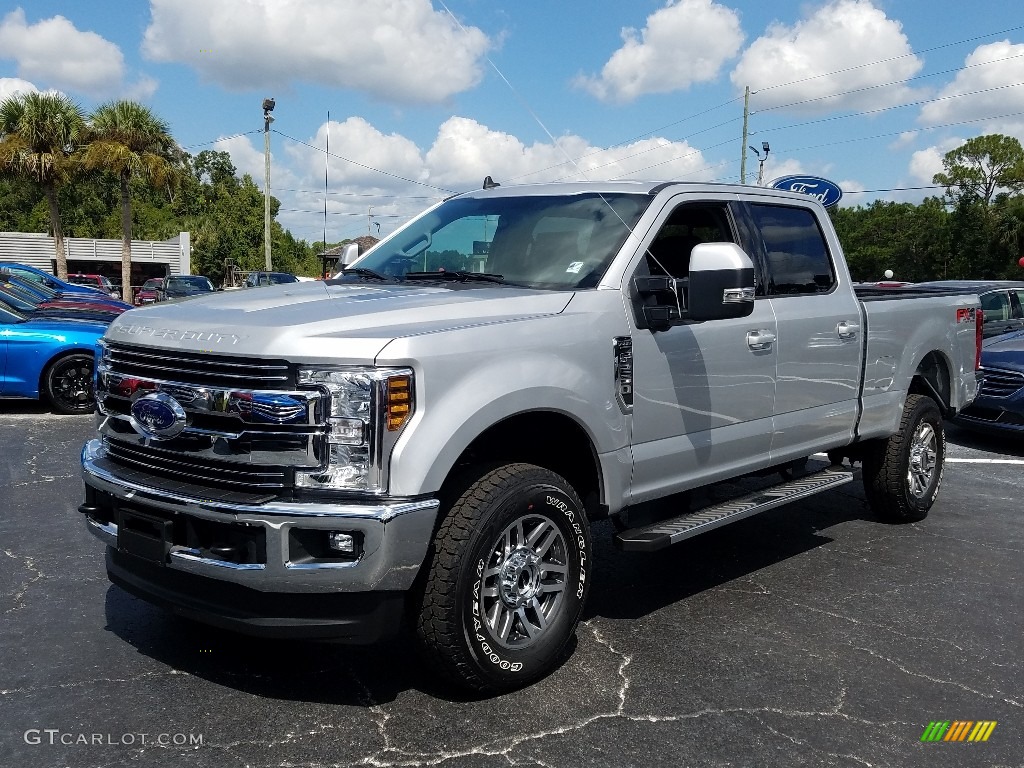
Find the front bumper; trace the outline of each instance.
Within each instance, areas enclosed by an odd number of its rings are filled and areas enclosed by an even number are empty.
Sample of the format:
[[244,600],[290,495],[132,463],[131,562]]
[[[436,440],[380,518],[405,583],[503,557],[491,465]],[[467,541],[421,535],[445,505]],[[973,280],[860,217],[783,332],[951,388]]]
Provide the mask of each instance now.
[[[391,593],[398,596],[412,586],[430,544],[439,507],[438,499],[388,500],[367,504],[350,502],[330,503],[269,502],[264,504],[242,504],[204,498],[199,487],[183,486],[173,490],[148,484],[106,459],[100,440],[91,440],[82,450],[82,467],[87,497],[81,506],[89,531],[108,546],[108,572],[112,580],[140,597],[204,621],[257,633],[265,626],[282,635],[290,624],[300,635],[304,626],[326,637],[331,619],[345,623],[344,613],[361,615],[380,610],[367,595],[361,600],[350,593]],[[344,556],[310,543],[325,540],[328,532],[348,533],[357,543],[356,553]],[[309,609],[319,594],[327,616],[310,615]]]

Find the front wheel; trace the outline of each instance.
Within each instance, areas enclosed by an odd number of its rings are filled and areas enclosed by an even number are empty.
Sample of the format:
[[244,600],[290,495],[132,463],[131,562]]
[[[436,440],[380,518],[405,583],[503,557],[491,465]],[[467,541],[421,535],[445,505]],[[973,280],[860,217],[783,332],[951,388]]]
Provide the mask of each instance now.
[[555,668],[576,630],[589,585],[591,537],[581,502],[573,489],[560,475],[530,464],[508,464],[484,473],[459,496],[442,522],[431,548],[416,630],[418,640],[430,660],[446,677],[474,690],[492,692],[515,689],[539,679]]
[[899,430],[887,439],[878,441],[865,451],[863,461],[863,479],[867,498],[873,510],[881,516],[894,522],[914,522],[925,518],[938,493],[943,471],[945,443],[942,415],[933,399],[919,395],[909,395],[904,406]]
[[91,413],[95,406],[93,383],[94,360],[92,355],[80,354],[73,354],[61,358],[51,364],[45,376],[45,393],[54,411],[61,414],[76,414]]

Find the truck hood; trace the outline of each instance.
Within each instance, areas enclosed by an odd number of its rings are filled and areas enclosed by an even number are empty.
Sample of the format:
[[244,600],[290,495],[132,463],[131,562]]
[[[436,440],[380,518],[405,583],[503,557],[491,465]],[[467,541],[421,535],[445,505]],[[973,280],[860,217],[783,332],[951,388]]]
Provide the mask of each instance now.
[[106,335],[112,341],[223,354],[281,358],[298,362],[331,360],[342,363],[370,363],[389,342],[400,337],[441,332],[472,325],[507,322],[560,313],[574,294],[477,283],[352,283],[332,284],[316,281],[219,293],[178,303],[159,303],[135,309],[116,318]]
[[991,337],[983,342],[982,349],[982,365],[1013,370],[1024,371],[1024,331],[1017,331],[1007,334]]

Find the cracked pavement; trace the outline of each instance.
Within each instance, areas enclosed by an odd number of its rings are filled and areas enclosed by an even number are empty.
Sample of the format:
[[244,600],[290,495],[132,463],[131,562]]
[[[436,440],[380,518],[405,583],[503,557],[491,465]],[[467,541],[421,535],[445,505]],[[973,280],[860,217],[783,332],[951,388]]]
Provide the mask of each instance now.
[[[1024,459],[1021,448],[950,429],[949,457],[940,499],[924,523],[890,526],[871,518],[858,484],[746,520],[649,556],[616,551],[608,523],[595,525],[595,581],[573,653],[552,676],[525,690],[494,698],[466,698],[442,687],[422,668],[406,637],[371,648],[251,639],[176,619],[107,583],[101,544],[87,533],[76,509],[82,494],[77,467],[79,447],[92,432],[92,418],[52,416],[35,404],[0,405],[0,649],[0,766],[250,766],[254,768],[533,766],[1024,766],[1024,588],[1024,524],[1020,504],[1022,464],[957,463],[956,459]],[[998,720],[987,743],[920,743],[920,735],[931,720]],[[172,744],[178,736],[203,743]]]

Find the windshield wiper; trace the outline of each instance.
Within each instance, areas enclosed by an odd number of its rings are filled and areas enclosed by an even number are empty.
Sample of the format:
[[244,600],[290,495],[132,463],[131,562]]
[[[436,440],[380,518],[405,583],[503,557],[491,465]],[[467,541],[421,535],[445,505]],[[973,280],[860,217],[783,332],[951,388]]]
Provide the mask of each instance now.
[[406,280],[431,280],[471,281],[488,282],[502,284],[511,284],[498,274],[481,273],[459,270],[436,270],[438,271],[410,272],[405,275]]
[[367,268],[343,268],[340,273],[344,276],[350,275],[383,281],[393,281],[393,278],[386,276]]

